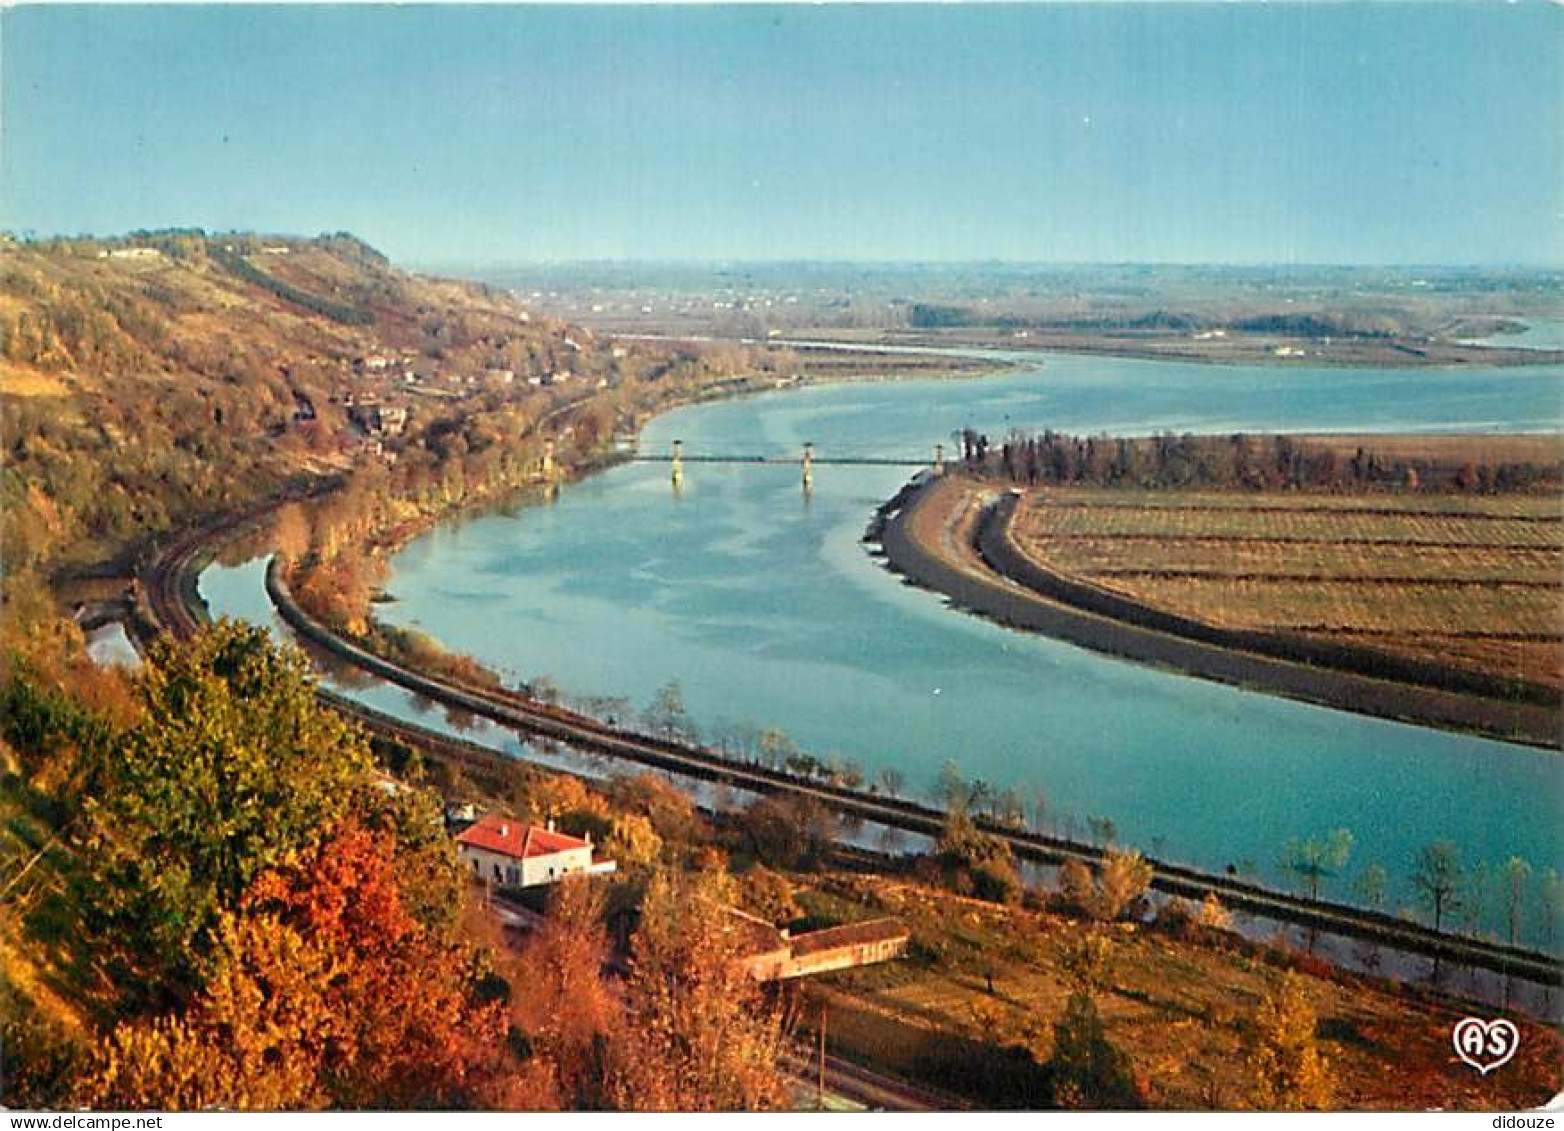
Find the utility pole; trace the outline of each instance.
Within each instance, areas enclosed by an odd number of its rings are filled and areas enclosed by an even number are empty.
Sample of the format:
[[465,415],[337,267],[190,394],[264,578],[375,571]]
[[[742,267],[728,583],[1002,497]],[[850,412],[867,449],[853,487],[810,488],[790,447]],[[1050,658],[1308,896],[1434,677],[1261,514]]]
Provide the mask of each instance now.
[[677,489],[682,485],[684,472],[683,471],[682,440],[674,440],[672,451],[672,466],[671,477],[673,486]]
[[812,489],[813,481],[813,444],[807,441],[804,445],[802,463],[802,486],[806,493]]
[[819,1032],[819,1053],[817,1110],[825,1111],[826,1034],[826,1020],[827,1012],[825,1003],[822,999],[821,1006]]

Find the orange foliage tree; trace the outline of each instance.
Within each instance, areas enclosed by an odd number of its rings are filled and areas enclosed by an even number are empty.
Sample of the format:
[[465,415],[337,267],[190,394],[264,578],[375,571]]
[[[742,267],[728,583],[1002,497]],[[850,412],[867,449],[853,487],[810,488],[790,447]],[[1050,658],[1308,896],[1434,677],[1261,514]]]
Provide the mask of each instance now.
[[87,1105],[128,1108],[447,1108],[505,1106],[527,1102],[512,1076],[503,1005],[477,994],[480,970],[469,951],[425,927],[408,911],[397,883],[394,839],[350,824],[296,864],[264,873],[247,891],[238,914],[224,917],[212,975],[183,1018],[118,1028],[105,1043],[80,1095]]
[[786,1094],[778,1063],[786,1038],[785,1017],[743,965],[742,923],[728,912],[714,873],[674,874],[659,871],[649,882],[632,948],[631,974],[627,988],[628,1023],[610,1051],[609,1096],[616,1108],[637,1111],[739,1111],[772,1110],[785,1106]]

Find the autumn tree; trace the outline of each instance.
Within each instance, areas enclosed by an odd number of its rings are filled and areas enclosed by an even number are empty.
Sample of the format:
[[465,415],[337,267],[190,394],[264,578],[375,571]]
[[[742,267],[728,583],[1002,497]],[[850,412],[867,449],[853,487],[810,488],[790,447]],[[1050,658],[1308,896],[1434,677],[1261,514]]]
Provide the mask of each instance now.
[[982,898],[1009,903],[1020,895],[1021,885],[1009,844],[1002,838],[978,827],[965,806],[952,806],[947,812],[939,844],[939,858],[960,890],[970,890]]
[[799,917],[801,910],[794,896],[794,885],[784,876],[758,863],[741,877],[738,889],[743,908],[779,926],[786,924]]
[[778,1061],[786,1040],[783,1016],[744,967],[743,923],[710,894],[714,887],[711,875],[659,872],[652,877],[643,900],[640,924],[632,940],[631,972],[626,989],[627,1026],[611,1051],[609,1094],[616,1108],[638,1111],[746,1111],[779,1109],[787,1100]]
[[1112,984],[1114,953],[1111,939],[1096,928],[1084,932],[1067,941],[1060,954],[1060,963],[1067,982],[1073,992],[1094,996],[1108,988]]
[[1059,892],[1063,899],[1078,911],[1087,912],[1092,905],[1094,890],[1094,882],[1091,868],[1082,860],[1076,857],[1070,857],[1061,865],[1058,875]]
[[183,1015],[119,1027],[106,1042],[82,1095],[92,1106],[272,1109],[335,1107],[439,1108],[484,1106],[507,1099],[510,1076],[502,1007],[479,995],[478,968],[463,946],[420,923],[406,907],[398,880],[395,839],[349,823],[317,848],[255,878],[234,911],[219,915],[207,980]]
[[77,1099],[87,1107],[129,1110],[158,1109],[187,1111],[220,1108],[244,1110],[290,1110],[323,1108],[330,1100],[319,1077],[328,1046],[345,1035],[327,1000],[332,956],[271,916],[243,919],[225,913],[217,928],[216,973],[208,990],[183,1017],[172,1015],[146,1023],[122,1023],[103,1042],[92,1070],[83,1078]]
[[276,648],[260,628],[222,621],[184,645],[162,644],[153,649],[138,681],[143,720],[98,757],[90,775],[82,849],[92,874],[84,894],[90,925],[101,931],[153,1001],[168,992],[178,997],[192,989],[219,911],[236,907],[239,897],[261,872],[319,844],[346,809],[371,764],[366,745],[341,719],[317,705],[307,662],[299,652]]
[[278,508],[273,519],[273,541],[277,554],[285,564],[291,565],[299,561],[309,550],[312,538],[312,530],[307,513],[298,502],[289,502]]
[[836,816],[813,796],[787,793],[762,795],[748,807],[743,827],[756,856],[770,866],[790,870],[812,869],[821,865],[834,841],[839,826]]
[[1263,1110],[1325,1110],[1332,1104],[1332,1084],[1327,1060],[1321,1055],[1316,1042],[1316,1016],[1299,975],[1289,970],[1260,1001],[1250,1034],[1247,1061],[1251,1076],[1251,1098],[1256,1107]]
[[603,853],[623,867],[649,867],[658,860],[663,850],[663,841],[649,818],[637,813],[616,812],[609,818],[607,834],[603,844]]
[[1228,932],[1232,926],[1232,914],[1222,903],[1215,892],[1208,892],[1195,911],[1195,923],[1207,932]]
[[572,1110],[602,1110],[607,1104],[606,1086],[608,1046],[621,1029],[623,1009],[617,995],[604,976],[612,948],[604,924],[605,890],[600,881],[573,876],[551,890],[547,916],[519,956],[504,967],[511,984],[511,1019],[534,1053],[552,1073],[565,1108]]
[[1153,877],[1153,867],[1135,851],[1121,851],[1109,849],[1105,854],[1096,876],[1093,909],[1095,917],[1107,921],[1114,921],[1133,911],[1148,891]]

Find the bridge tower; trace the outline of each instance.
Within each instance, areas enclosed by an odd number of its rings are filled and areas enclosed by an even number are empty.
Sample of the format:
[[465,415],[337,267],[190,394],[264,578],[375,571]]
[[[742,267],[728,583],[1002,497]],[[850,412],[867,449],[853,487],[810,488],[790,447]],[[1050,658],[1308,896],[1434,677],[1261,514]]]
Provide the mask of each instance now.
[[937,442],[934,446],[933,472],[936,476],[943,475],[944,469],[943,444]]
[[682,486],[684,474],[683,469],[682,440],[673,440],[672,453],[671,480],[675,488]]
[[807,492],[811,490],[813,485],[813,446],[811,442],[805,442],[802,461],[802,488]]

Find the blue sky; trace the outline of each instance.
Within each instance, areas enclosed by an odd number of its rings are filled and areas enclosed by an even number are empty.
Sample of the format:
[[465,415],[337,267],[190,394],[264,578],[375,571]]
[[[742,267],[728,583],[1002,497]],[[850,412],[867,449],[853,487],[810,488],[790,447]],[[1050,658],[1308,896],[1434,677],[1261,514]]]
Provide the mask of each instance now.
[[0,139],[0,224],[12,230],[70,234],[182,225],[305,233],[351,229],[402,262],[494,262],[586,258],[1441,263],[1564,263],[1564,7],[1519,5],[574,7],[17,7],[2,12],[4,129]]

